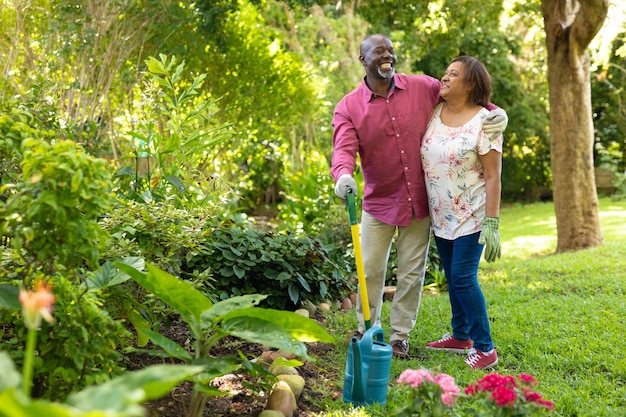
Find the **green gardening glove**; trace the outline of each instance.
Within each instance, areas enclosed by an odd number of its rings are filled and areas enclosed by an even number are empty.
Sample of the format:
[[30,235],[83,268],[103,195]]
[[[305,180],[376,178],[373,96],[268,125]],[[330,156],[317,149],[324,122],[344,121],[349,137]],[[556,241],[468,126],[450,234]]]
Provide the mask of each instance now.
[[499,217],[485,217],[483,223],[483,227],[479,237],[478,244],[485,244],[484,259],[490,263],[501,257],[501,246],[499,232]]

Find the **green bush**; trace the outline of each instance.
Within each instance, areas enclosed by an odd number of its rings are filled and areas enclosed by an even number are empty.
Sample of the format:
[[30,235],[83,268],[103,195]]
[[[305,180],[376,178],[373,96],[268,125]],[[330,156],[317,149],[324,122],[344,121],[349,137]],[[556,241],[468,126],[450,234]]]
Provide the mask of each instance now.
[[213,235],[215,251],[212,255],[212,265],[216,281],[214,285],[221,300],[236,295],[259,293],[269,295],[266,301],[267,306],[278,309],[296,309],[305,299],[317,303],[326,300],[338,300],[343,298],[352,290],[349,277],[330,258],[326,250],[320,242],[307,236],[288,233],[265,232],[252,229],[243,229],[239,227],[217,229]]
[[[205,257],[210,251],[211,229],[206,227],[217,215],[217,208],[207,203],[203,207],[179,208],[158,203],[142,203],[134,201],[125,201],[118,204],[100,219],[100,225],[111,234],[110,244],[103,258],[107,260],[129,257],[140,257],[166,271],[186,279],[190,278],[188,271],[199,273],[208,272],[194,267],[194,256]],[[205,275],[206,280],[210,281],[209,277]]]
[[6,184],[0,191],[7,204],[0,205],[0,232],[32,268],[44,267],[51,272],[59,265],[69,268],[79,268],[85,265],[96,266],[99,256],[99,250],[106,242],[107,237],[96,221],[108,208],[111,201],[108,194],[110,184],[106,161],[89,156],[72,141],[60,141],[50,144],[36,138],[26,138],[21,143],[22,159],[17,184]]
[[339,300],[351,291],[349,273],[341,266],[334,262],[322,242],[302,234],[267,232],[257,230],[243,217],[226,217],[216,215],[217,207],[179,209],[164,205],[129,202],[117,207],[101,221],[102,227],[111,234],[111,245],[106,255],[106,259],[112,260],[130,256],[140,257],[166,271],[192,283],[214,301],[240,295],[255,294],[267,295],[264,306],[279,309],[295,309],[306,299],[316,303],[326,299]]
[[[49,277],[56,300],[54,316],[57,321],[56,325],[42,324],[43,331],[38,332],[38,353],[34,361],[34,385],[33,396],[54,400],[64,399],[69,394],[87,386],[106,381],[125,370],[122,352],[130,340],[130,333],[104,310],[100,308],[101,300],[94,294],[89,292],[62,276]],[[15,362],[20,366],[23,360],[26,331],[18,309],[5,309],[0,316],[0,327],[7,332],[0,337],[0,351],[7,351]],[[0,274],[0,283],[16,284],[4,274]]]

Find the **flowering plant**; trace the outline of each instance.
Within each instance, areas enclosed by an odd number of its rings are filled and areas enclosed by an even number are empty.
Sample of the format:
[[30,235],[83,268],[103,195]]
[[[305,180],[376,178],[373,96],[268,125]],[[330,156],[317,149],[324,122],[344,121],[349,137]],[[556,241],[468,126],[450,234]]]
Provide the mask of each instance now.
[[554,403],[550,401],[543,399],[542,395],[533,389],[539,384],[536,378],[531,375],[522,373],[517,378],[509,375],[504,376],[497,373],[492,373],[483,377],[474,384],[467,387],[464,392],[468,397],[478,397],[484,400],[487,407],[494,411],[493,416],[504,417],[513,417],[529,415],[534,415],[537,411],[554,409]]
[[56,299],[51,292],[51,286],[40,280],[35,285],[36,291],[20,290],[19,300],[22,305],[25,326],[28,330],[25,355],[24,357],[23,384],[23,391],[26,396],[30,396],[32,387],[33,363],[37,333],[40,327],[42,318],[50,323],[54,323],[55,321],[52,315],[53,305]]
[[399,377],[397,382],[402,385],[408,386],[411,391],[411,402],[399,411],[396,415],[400,417],[405,416],[441,417],[449,415],[449,411],[453,407],[460,392],[453,377],[444,373],[438,374],[425,369],[421,369],[417,370],[407,369]]

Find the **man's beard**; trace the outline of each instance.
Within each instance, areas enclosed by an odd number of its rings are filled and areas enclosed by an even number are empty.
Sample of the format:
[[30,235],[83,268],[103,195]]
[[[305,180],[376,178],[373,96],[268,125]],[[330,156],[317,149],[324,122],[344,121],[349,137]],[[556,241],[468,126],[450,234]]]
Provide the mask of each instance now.
[[380,67],[379,67],[377,71],[379,76],[383,79],[388,80],[388,79],[392,79],[395,73],[395,69],[392,67],[390,70],[386,71],[382,71]]

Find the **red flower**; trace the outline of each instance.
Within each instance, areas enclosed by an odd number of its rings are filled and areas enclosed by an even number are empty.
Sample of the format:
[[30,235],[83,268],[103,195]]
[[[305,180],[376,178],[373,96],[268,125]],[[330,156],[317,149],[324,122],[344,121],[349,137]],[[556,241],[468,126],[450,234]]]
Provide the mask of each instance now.
[[478,386],[476,385],[469,385],[464,391],[465,394],[468,395],[475,395],[480,391]]
[[492,391],[496,388],[500,387],[504,387],[512,389],[518,386],[514,377],[509,375],[505,376],[501,375],[497,373],[492,373],[485,376],[478,381],[477,382],[478,386],[481,391]]
[[533,376],[525,373],[521,373],[519,376],[519,380],[524,383],[534,386],[538,385],[538,383],[537,379]]
[[554,410],[555,406],[553,402],[548,400],[540,399],[542,400],[537,401],[537,404],[543,406],[549,410]]
[[537,402],[542,399],[542,395],[530,389],[527,388],[523,390],[524,394],[526,400],[532,402]]
[[491,397],[498,406],[501,407],[509,406],[509,407],[513,408],[517,399],[517,395],[514,390],[503,386],[495,388],[492,392]]
[[542,395],[530,388],[539,384],[536,378],[528,374],[520,374],[517,378],[509,375],[501,375],[497,373],[493,373],[487,375],[480,379],[474,384],[468,386],[464,391],[465,395],[472,396],[481,397],[488,400],[492,407],[497,407],[500,411],[509,415],[527,415],[534,408],[540,407],[550,410],[554,410],[554,403],[543,399]]

